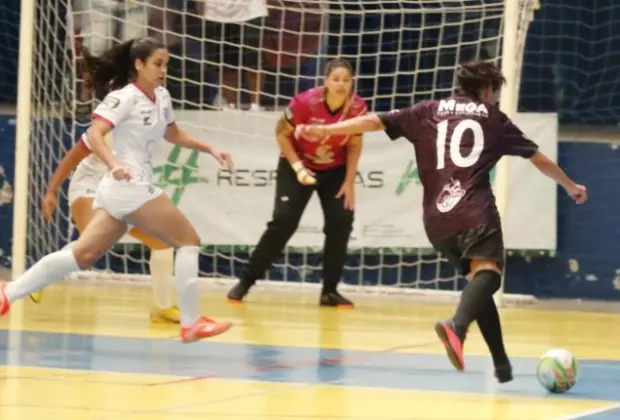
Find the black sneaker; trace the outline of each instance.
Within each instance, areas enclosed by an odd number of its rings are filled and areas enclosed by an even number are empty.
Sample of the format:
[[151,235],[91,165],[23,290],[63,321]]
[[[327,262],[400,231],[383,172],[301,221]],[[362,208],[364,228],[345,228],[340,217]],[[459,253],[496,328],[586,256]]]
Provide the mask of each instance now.
[[242,303],[243,299],[247,295],[249,291],[253,284],[249,284],[242,282],[244,281],[240,281],[227,293],[227,299],[232,303]]
[[497,366],[495,369],[495,375],[499,383],[505,383],[509,382],[513,380],[512,368],[510,364],[505,364],[507,365]]
[[320,306],[345,308],[352,309],[355,305],[349,300],[336,291],[334,292],[322,293],[320,299]]

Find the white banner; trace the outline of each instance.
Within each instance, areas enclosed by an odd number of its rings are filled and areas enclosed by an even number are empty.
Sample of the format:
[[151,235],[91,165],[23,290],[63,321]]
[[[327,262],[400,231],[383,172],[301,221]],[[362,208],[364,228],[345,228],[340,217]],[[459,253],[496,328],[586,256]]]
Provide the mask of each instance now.
[[[175,147],[167,143],[157,152],[155,161],[159,182],[194,224],[206,245],[255,245],[271,217],[274,202],[276,169],[279,152],[274,133],[275,123],[280,114],[232,111],[186,111],[177,113],[177,121],[185,129],[232,154],[237,170],[232,174],[220,169],[210,156]],[[359,169],[356,194],[356,219],[350,247],[430,247],[422,222],[422,191],[417,174],[413,148],[404,138],[392,143],[383,132],[365,134],[364,149]],[[556,249],[556,185],[542,175],[525,159],[510,157],[509,202],[505,238],[507,249]],[[557,119],[555,114],[520,114],[515,121],[553,161],[557,160]],[[305,212],[298,230],[288,245],[321,247],[323,243],[323,216],[318,198],[314,196]]]

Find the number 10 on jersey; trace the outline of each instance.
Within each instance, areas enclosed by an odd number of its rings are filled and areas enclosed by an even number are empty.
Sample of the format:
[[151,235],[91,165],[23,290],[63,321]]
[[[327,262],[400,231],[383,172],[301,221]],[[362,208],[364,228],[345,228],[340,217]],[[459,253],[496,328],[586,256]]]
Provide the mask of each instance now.
[[[478,121],[470,119],[466,119],[459,122],[453,130],[450,140],[450,148],[449,150],[450,160],[458,167],[464,168],[473,166],[479,159],[484,147],[484,133],[482,127]],[[436,169],[440,170],[445,167],[446,155],[445,157],[448,126],[449,120],[444,120],[437,125],[437,136],[436,140],[437,158],[437,164]],[[463,156],[461,152],[461,146],[464,134],[471,129],[473,136],[473,146],[468,156]]]

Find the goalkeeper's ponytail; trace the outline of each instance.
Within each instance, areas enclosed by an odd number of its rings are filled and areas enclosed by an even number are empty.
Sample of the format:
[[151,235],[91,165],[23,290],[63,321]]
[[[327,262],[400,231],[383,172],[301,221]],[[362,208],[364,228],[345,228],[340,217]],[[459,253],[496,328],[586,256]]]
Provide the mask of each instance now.
[[116,45],[99,56],[93,56],[87,48],[84,48],[82,54],[87,73],[89,77],[85,79],[89,88],[93,89],[97,98],[102,99],[111,90],[122,88],[136,77],[135,61],[138,60],[145,62],[156,49],[166,48],[162,42],[152,38],[142,38],[140,39],[132,39]]

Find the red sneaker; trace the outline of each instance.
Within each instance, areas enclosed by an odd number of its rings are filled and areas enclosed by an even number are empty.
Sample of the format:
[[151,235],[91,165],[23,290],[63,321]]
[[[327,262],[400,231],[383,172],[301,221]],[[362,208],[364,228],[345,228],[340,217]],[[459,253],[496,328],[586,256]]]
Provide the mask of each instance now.
[[227,321],[225,322],[217,322],[210,318],[202,316],[194,324],[188,327],[181,327],[181,341],[184,343],[188,343],[198,341],[202,339],[217,336],[229,330],[232,326],[232,322]]
[[2,280],[1,282],[0,280],[0,316],[2,316],[8,313],[10,309],[10,303],[5,293],[5,289],[7,285],[7,281]]
[[453,328],[452,322],[448,321],[440,321],[435,324],[435,331],[438,336],[444,345],[446,349],[448,357],[453,366],[459,371],[463,371],[465,367],[464,362],[463,349],[463,345]]

